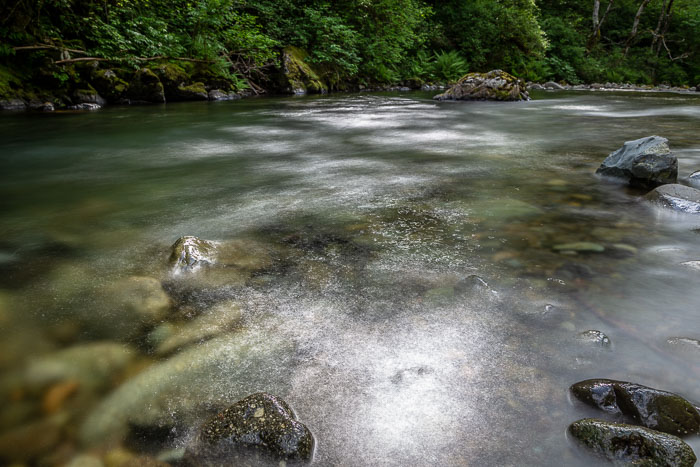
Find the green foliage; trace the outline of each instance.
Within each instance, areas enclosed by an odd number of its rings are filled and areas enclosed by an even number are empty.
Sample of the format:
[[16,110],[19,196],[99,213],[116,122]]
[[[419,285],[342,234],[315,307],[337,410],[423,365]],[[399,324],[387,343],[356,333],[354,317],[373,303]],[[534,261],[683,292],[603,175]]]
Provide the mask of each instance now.
[[307,58],[329,83],[352,82],[394,83],[405,79],[451,81],[468,72],[500,68],[527,79],[565,81],[572,83],[600,81],[659,82],[696,85],[700,80],[700,10],[697,0],[675,0],[670,21],[657,41],[653,35],[665,2],[651,1],[641,15],[637,36],[630,37],[630,29],[641,0],[616,0],[602,27],[598,42],[592,47],[591,2],[576,0],[293,0],[46,0],[0,2],[0,64],[20,69],[34,80],[48,79],[63,86],[73,79],[64,68],[52,64],[63,57],[57,49],[15,51],[14,46],[45,44],[83,50],[86,55],[107,59],[136,68],[152,57],[198,59],[206,62],[211,72],[243,90],[250,80],[264,83],[284,47],[296,46],[308,52]]
[[430,73],[431,77],[439,81],[450,82],[456,81],[469,71],[469,66],[466,60],[456,51],[443,52],[445,51],[435,54]]

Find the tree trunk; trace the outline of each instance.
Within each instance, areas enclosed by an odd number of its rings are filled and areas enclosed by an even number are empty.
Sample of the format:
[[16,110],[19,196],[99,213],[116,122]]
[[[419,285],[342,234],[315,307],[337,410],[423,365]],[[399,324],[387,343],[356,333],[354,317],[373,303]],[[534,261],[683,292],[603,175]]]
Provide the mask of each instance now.
[[635,38],[637,34],[640,20],[642,14],[644,10],[651,0],[643,0],[639,7],[639,8],[634,19],[633,26],[630,34],[625,44],[625,48],[623,56],[626,57],[628,53],[632,43]]
[[671,12],[674,0],[664,0],[656,29],[653,33],[653,37],[651,49],[655,52],[657,57],[659,55],[663,44],[663,40],[661,40],[668,30],[670,23]]
[[593,24],[593,31],[589,39],[587,46],[589,53],[597,43],[600,37],[600,32],[603,24],[615,0],[610,0],[604,13],[602,17],[599,17],[600,4],[600,0],[594,0],[593,12],[592,16]]

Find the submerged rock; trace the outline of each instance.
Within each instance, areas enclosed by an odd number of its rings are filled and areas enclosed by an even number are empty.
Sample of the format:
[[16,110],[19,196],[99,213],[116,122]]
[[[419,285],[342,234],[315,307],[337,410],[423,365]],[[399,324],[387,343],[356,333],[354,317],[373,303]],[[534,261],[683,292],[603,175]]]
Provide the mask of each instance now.
[[287,381],[291,370],[292,343],[254,330],[243,330],[233,337],[223,336],[188,348],[161,363],[155,364],[125,382],[100,402],[86,417],[78,435],[82,443],[89,445],[104,443],[111,439],[119,439],[126,435],[131,426],[153,431],[186,429],[199,424],[204,414],[227,407],[225,400],[251,393],[261,387],[274,387],[274,391],[285,390],[280,381]]
[[295,459],[306,460],[310,459],[313,451],[314,439],[309,429],[297,419],[288,404],[278,397],[265,393],[256,393],[245,398],[210,419],[201,429],[199,443],[192,451],[191,457],[226,455],[226,448],[247,447],[263,448],[282,459]]
[[612,423],[595,419],[581,419],[569,425],[568,431],[577,441],[598,455],[617,464],[648,466],[691,467],[695,464],[696,457],[692,449],[678,437],[646,428],[624,424]]
[[700,415],[695,407],[685,399],[675,394],[640,385],[627,382],[604,379],[591,379],[576,383],[570,387],[572,394],[587,404],[613,414],[627,416],[646,427],[680,436],[696,433],[700,430]]
[[676,182],[678,173],[678,162],[676,157],[671,153],[667,139],[659,136],[650,136],[641,139],[625,142],[622,148],[610,154],[596,171],[600,175],[622,179],[631,185],[650,189],[662,185]]
[[241,309],[236,301],[221,303],[208,310],[190,322],[186,323],[179,329],[173,331],[158,344],[156,352],[160,355],[168,354],[194,343],[202,342],[232,329],[240,323],[242,316]]
[[470,73],[461,78],[458,82],[444,93],[434,96],[435,100],[485,100],[510,101],[529,100],[529,96],[527,92],[525,83],[513,76],[501,70],[494,70],[487,73]]
[[696,356],[700,356],[700,340],[684,337],[674,337],[667,339],[666,343],[669,348],[678,353],[691,355]]
[[104,341],[78,345],[47,355],[30,359],[22,375],[23,384],[24,388],[42,388],[54,383],[68,381],[73,381],[79,383],[81,389],[96,391],[107,389],[117,375],[132,362],[136,354],[131,348],[120,343]]
[[473,274],[461,279],[455,284],[454,289],[454,293],[459,294],[466,294],[490,289],[489,288],[489,285],[484,279],[477,275]]
[[684,213],[695,214],[700,214],[700,190],[682,185],[678,184],[668,184],[656,188],[645,196],[646,199],[656,205],[676,211]]
[[554,251],[571,251],[585,253],[600,253],[605,251],[605,247],[599,244],[591,242],[572,242],[574,243],[561,244],[553,246]]
[[612,345],[609,337],[602,332],[597,330],[588,330],[577,334],[577,339],[580,341],[585,342],[599,346],[604,348],[608,348]]

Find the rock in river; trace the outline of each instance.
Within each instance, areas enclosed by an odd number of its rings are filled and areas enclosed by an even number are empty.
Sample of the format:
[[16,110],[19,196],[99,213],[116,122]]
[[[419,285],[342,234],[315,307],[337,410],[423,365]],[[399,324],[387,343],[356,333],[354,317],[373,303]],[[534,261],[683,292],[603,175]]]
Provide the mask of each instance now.
[[458,82],[444,93],[434,96],[435,100],[486,100],[509,101],[530,100],[525,83],[510,74],[500,70],[494,70],[487,73],[470,73],[461,78]]
[[216,250],[216,245],[212,242],[200,239],[194,236],[185,236],[178,239],[172,246],[172,252],[170,258],[170,265],[177,271],[191,271],[210,264],[214,263],[214,257]]
[[624,415],[649,428],[680,436],[696,433],[700,430],[700,415],[695,407],[685,399],[675,394],[632,383],[605,379],[591,379],[579,382],[571,386],[571,392],[579,399],[587,404],[613,414]]
[[126,381],[97,405],[86,418],[80,430],[79,437],[84,444],[91,445],[123,437],[131,427],[149,428],[158,431],[192,427],[200,424],[203,416],[227,407],[229,401],[254,392],[262,386],[278,392],[284,391],[293,365],[293,343],[259,330],[242,330],[234,336],[223,336],[188,348],[161,363],[155,364]]
[[[215,451],[228,448],[249,447],[264,448],[269,452],[282,459],[295,459],[306,460],[310,458],[313,452],[314,440],[312,434],[306,426],[297,420],[292,410],[281,398],[265,393],[256,393],[245,398],[215,416],[203,425],[201,430],[199,444],[192,450],[194,459],[200,456],[209,456]],[[225,452],[216,452],[217,456],[226,455]]]
[[700,190],[682,185],[678,184],[669,184],[658,187],[646,195],[645,198],[654,204],[666,208],[671,209],[675,211],[692,214],[700,214]]
[[655,136],[650,136],[643,138],[626,142],[622,147],[608,156],[596,171],[600,175],[622,179],[631,185],[650,189],[662,185],[676,182],[678,173],[678,160],[671,152],[666,138]]
[[612,423],[595,419],[583,419],[575,422],[569,426],[568,431],[576,440],[600,456],[617,464],[648,466],[690,467],[695,464],[696,456],[690,447],[678,437],[646,428],[624,424]]

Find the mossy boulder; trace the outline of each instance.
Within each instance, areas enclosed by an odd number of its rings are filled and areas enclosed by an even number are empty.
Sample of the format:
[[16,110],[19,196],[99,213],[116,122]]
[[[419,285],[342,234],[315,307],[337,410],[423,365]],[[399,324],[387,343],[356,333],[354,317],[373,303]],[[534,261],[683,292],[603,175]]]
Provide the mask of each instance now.
[[109,69],[97,69],[92,72],[91,79],[91,83],[95,90],[109,102],[118,102],[125,97],[129,86],[127,82],[119,77],[116,71]]
[[157,75],[150,68],[140,68],[134,75],[127,91],[127,98],[133,103],[166,103],[164,88]]
[[571,424],[568,429],[569,434],[578,442],[598,455],[618,465],[685,467],[692,467],[696,461],[696,457],[691,447],[678,437],[646,428],[624,424],[612,423],[595,419],[582,419]]
[[279,87],[281,92],[300,95],[310,93],[324,93],[328,92],[328,86],[321,77],[321,73],[308,62],[308,53],[302,49],[290,46],[283,49],[281,60],[281,73],[279,76]]
[[470,73],[461,78],[457,83],[441,94],[434,96],[434,100],[482,100],[511,101],[530,100],[525,83],[512,75],[501,70],[493,70],[487,73]]
[[200,82],[196,82],[189,85],[182,85],[178,87],[176,92],[177,100],[208,100],[208,93],[204,84]]
[[676,156],[671,153],[667,139],[659,136],[651,136],[625,142],[623,146],[609,155],[595,172],[599,175],[616,178],[626,182],[633,186],[649,189],[666,184],[676,183],[678,172],[678,162]]
[[223,446],[224,451],[234,448],[262,448],[279,458],[305,460],[310,459],[313,451],[314,439],[309,429],[297,420],[293,412],[286,402],[275,396],[265,393],[256,393],[245,398],[218,414],[204,424],[200,432],[200,445],[198,450],[205,456],[210,455],[209,448],[218,455]]
[[612,414],[625,416],[646,427],[679,436],[684,436],[700,432],[700,415],[694,405],[676,394],[632,383],[605,379],[592,379],[579,382],[571,386],[571,391],[574,396],[587,404]]

